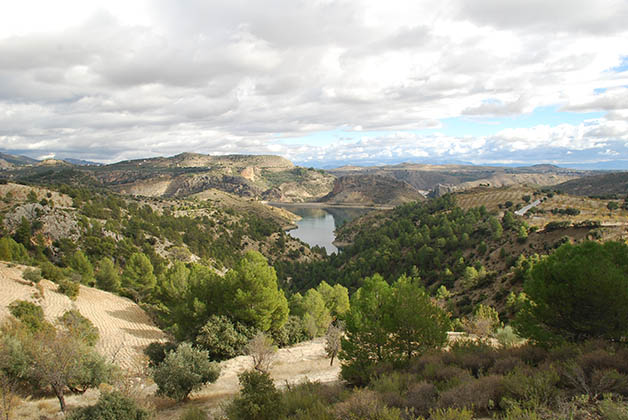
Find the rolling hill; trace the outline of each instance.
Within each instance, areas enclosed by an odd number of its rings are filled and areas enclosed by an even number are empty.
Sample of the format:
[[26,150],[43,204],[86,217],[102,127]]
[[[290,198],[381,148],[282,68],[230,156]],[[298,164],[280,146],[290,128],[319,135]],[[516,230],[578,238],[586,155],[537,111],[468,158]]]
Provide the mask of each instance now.
[[573,195],[586,196],[609,197],[626,197],[628,194],[628,172],[612,172],[584,177],[572,180],[556,185],[556,189]]

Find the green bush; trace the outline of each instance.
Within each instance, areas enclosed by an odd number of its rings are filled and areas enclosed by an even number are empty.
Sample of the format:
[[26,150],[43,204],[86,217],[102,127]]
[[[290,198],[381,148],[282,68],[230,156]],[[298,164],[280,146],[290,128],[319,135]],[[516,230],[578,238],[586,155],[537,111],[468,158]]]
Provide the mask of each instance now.
[[179,420],[206,420],[209,418],[207,413],[202,409],[197,407],[191,407],[186,410],[179,418]]
[[605,398],[604,400],[600,401],[598,405],[598,409],[600,414],[604,420],[628,420],[628,405],[620,401],[616,401],[610,398]]
[[275,387],[269,374],[267,373],[254,370],[250,370],[242,373],[238,376],[241,388],[239,396],[234,399],[226,409],[229,420],[275,420],[283,417],[286,410],[281,394]]
[[325,416],[332,416],[327,412],[329,407],[343,399],[348,391],[340,385],[330,385],[307,381],[296,385],[288,385],[286,389],[282,394],[282,400],[286,410],[287,417],[295,416],[300,413],[307,413],[311,415],[317,412],[326,412]]
[[43,310],[40,306],[28,301],[20,300],[15,300],[9,306],[9,310],[12,315],[19,320],[33,333],[52,327],[45,319]]
[[149,359],[149,367],[153,368],[157,366],[162,363],[165,359],[167,354],[171,351],[176,350],[177,344],[170,342],[161,343],[163,342],[152,342],[144,349],[144,353]]
[[561,392],[558,386],[560,380],[560,376],[554,368],[550,366],[545,366],[534,371],[530,371],[526,369],[516,369],[504,378],[505,399],[505,406],[509,405],[507,398],[517,401],[525,408],[536,409],[540,407],[551,407],[555,404]]
[[149,412],[138,406],[136,402],[118,392],[111,392],[107,393],[103,393],[96,404],[92,406],[80,408],[71,412],[67,418],[70,420],[148,420],[150,416]]
[[191,392],[198,389],[203,385],[207,383],[214,382],[218,378],[220,370],[219,366],[215,363],[210,361],[207,351],[195,349],[190,343],[181,343],[175,351],[170,351],[166,356],[163,362],[153,369],[153,378],[158,387],[157,394],[169,397],[179,401],[186,400]]
[[22,277],[26,280],[34,283],[38,283],[42,279],[41,270],[32,268],[28,268],[23,271]]
[[205,325],[204,325],[196,339],[197,344],[207,351],[211,359],[219,361],[228,359],[243,354],[245,347],[253,335],[253,330],[244,326],[238,322],[234,323],[224,316],[212,315]]
[[56,266],[50,262],[46,261],[41,264],[40,267],[42,276],[47,279],[54,282],[58,282],[64,278],[65,276],[62,269]]
[[78,310],[73,309],[64,313],[59,319],[59,324],[65,328],[72,337],[90,346],[95,346],[100,338],[99,330],[95,327],[91,321],[83,316]]
[[498,328],[495,333],[495,337],[502,348],[510,348],[522,342],[522,340],[515,332],[513,328],[509,325],[502,328]]
[[[429,420],[473,420],[473,413],[471,410],[462,408],[448,408],[446,409],[439,409],[430,411]],[[422,417],[418,420],[424,420]]]
[[64,279],[59,281],[57,291],[68,296],[72,300],[76,300],[79,294],[80,288],[80,283],[68,279]]

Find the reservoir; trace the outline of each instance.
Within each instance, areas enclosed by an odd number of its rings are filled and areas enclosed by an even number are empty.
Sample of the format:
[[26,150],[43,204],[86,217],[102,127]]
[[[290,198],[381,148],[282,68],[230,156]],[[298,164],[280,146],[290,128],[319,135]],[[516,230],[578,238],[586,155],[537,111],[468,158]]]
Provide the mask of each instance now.
[[298,227],[287,232],[288,234],[295,238],[299,239],[313,247],[317,245],[325,248],[328,254],[334,253],[338,252],[338,248],[332,243],[335,239],[335,229],[352,220],[372,210],[367,208],[327,207],[321,207],[309,205],[271,203],[273,206],[280,207],[285,209],[301,217],[301,219],[295,223]]

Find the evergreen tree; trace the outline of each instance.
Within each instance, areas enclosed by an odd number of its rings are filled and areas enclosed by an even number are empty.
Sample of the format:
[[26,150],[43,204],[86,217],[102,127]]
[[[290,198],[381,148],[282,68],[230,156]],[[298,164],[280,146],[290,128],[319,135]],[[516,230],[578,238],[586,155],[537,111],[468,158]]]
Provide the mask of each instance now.
[[30,250],[31,246],[32,227],[27,217],[22,217],[21,221],[16,230],[14,237],[15,241],[23,245]]
[[89,260],[86,256],[81,250],[77,250],[72,256],[69,260],[68,265],[81,275],[83,283],[90,284],[94,277],[94,273],[92,265]]
[[103,257],[100,261],[98,265],[98,270],[96,274],[96,283],[97,287],[103,290],[114,292],[118,291],[120,287],[121,283],[117,268],[112,260],[107,257]]
[[267,260],[259,252],[248,251],[235,268],[226,274],[225,279],[230,299],[227,299],[231,318],[246,325],[252,326],[261,331],[278,330],[285,322],[288,316],[288,304],[283,292],[278,287],[276,274],[274,268],[268,265]]
[[588,241],[578,245],[564,244],[554,253],[535,264],[528,279],[524,284],[524,290],[530,301],[526,301],[516,320],[516,328],[519,334],[541,343],[551,344],[565,340],[578,342],[593,338],[598,338],[622,341],[628,334],[628,245],[622,242],[608,242],[603,244]]
[[143,295],[147,294],[153,290],[156,284],[156,278],[153,272],[153,267],[148,257],[142,253],[134,253],[130,258],[124,269],[122,277],[122,282],[123,286],[134,290]]

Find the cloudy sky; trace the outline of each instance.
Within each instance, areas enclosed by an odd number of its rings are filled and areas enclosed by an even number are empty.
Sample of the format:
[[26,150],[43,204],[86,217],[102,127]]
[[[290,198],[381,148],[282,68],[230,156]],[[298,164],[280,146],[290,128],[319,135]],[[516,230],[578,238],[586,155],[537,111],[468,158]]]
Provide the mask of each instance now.
[[370,164],[410,161],[516,164],[553,163],[565,166],[628,167],[628,1],[622,0],[247,0],[21,0],[0,2],[0,151],[36,157],[71,157],[103,162],[180,153],[186,151],[213,154],[240,153],[279,154],[306,166],[328,167],[345,163]]

